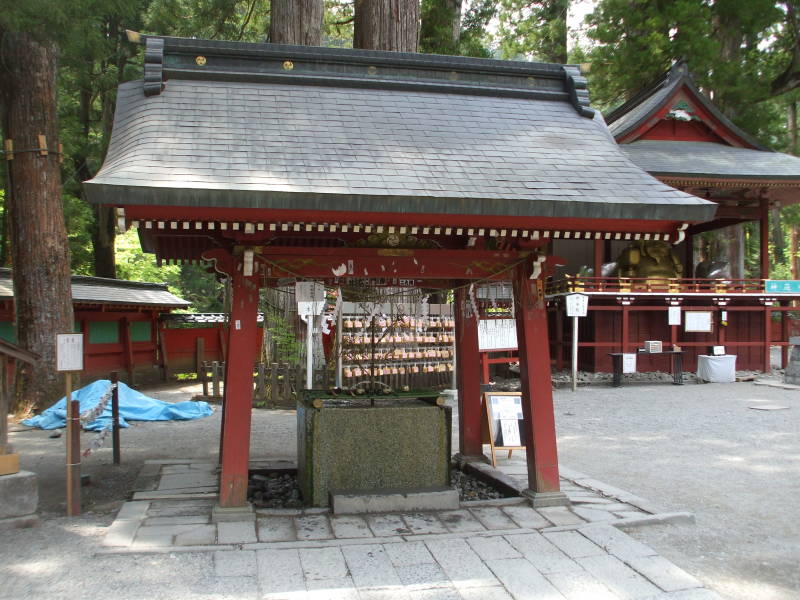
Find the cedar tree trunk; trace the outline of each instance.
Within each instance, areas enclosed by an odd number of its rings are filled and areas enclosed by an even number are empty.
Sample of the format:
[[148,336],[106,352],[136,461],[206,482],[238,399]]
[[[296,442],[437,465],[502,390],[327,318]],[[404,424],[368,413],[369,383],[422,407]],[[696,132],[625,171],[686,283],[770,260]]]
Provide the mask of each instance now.
[[269,34],[270,43],[314,46],[321,46],[321,31],[324,11],[323,0],[271,0],[271,16]]
[[409,52],[418,52],[420,26],[420,9],[419,0],[355,0],[354,43],[354,47],[364,49]]
[[461,24],[462,0],[423,0],[421,7],[421,25],[419,49],[423,52],[441,54],[458,55]]
[[[43,357],[39,363],[18,373],[14,410],[18,411],[32,406],[41,407],[57,399],[63,392],[55,367],[55,334],[73,331],[69,253],[62,206],[58,146],[56,91],[57,47],[53,42],[40,41],[27,34],[8,31],[0,27],[0,63],[0,88],[5,111],[4,131],[18,152],[8,164],[10,198],[6,199],[10,226],[17,333],[19,345]],[[25,150],[40,148],[39,135],[46,135],[47,156]]]

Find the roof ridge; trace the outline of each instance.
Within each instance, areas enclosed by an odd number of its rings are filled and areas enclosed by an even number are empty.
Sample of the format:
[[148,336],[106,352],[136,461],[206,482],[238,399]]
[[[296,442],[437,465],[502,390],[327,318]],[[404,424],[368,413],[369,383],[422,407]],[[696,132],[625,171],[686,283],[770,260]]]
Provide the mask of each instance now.
[[680,63],[675,63],[667,71],[662,73],[648,84],[635,93],[632,97],[615,108],[604,117],[609,126],[623,115],[629,112],[641,104],[648,99],[658,91],[676,83],[678,79],[674,77],[674,69]]
[[144,43],[144,92],[146,96],[160,95],[167,88],[169,79],[216,81],[268,82],[295,85],[311,85],[427,91],[431,92],[539,99],[570,102],[579,114],[591,118],[595,112],[588,107],[588,91],[578,66],[557,64],[403,52],[393,52],[323,47],[192,39],[163,36],[128,34],[138,43]]
[[[140,288],[155,289],[163,291],[169,291],[167,282],[146,282],[91,276],[71,274],[71,283],[96,283],[116,287]],[[13,276],[13,269],[6,267],[0,267],[0,279],[11,279]]]

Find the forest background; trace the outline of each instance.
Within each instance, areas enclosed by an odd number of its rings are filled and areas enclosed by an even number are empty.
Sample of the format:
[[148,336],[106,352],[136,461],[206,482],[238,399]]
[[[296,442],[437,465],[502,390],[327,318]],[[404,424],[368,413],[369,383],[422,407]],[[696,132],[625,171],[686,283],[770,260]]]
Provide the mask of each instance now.
[[[734,122],[770,148],[794,154],[798,152],[797,114],[799,74],[798,18],[793,1],[755,0],[543,0],[421,0],[419,52],[581,64],[589,77],[593,106],[608,112],[667,70],[674,60],[685,59],[699,84]],[[190,301],[194,311],[222,311],[222,291],[216,280],[199,265],[156,265],[153,256],[142,254],[135,231],[116,235],[113,216],[105,209],[84,202],[80,182],[91,178],[101,166],[112,127],[116,88],[121,82],[142,77],[142,52],[125,38],[125,29],[162,35],[261,42],[270,40],[270,0],[30,0],[3,8],[4,20],[59,41],[58,94],[59,133],[65,155],[62,163],[63,205],[73,273],[147,281],[166,281],[174,292]],[[774,278],[797,278],[798,231],[800,227],[800,209],[796,205],[771,213],[771,271]],[[326,46],[353,47],[353,0],[325,0],[321,44]],[[755,276],[758,268],[758,236],[754,225],[744,224],[746,273]],[[0,225],[0,266],[10,266],[8,223],[3,210]],[[5,185],[4,169],[0,169],[0,203]],[[576,21],[574,14],[585,15],[585,20]]]

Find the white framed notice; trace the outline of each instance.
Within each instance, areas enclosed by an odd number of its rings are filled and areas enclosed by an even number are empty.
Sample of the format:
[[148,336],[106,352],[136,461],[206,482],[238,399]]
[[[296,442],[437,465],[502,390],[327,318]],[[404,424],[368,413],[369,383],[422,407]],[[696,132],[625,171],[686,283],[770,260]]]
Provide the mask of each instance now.
[[323,310],[325,303],[325,289],[323,284],[318,282],[305,282],[297,282],[295,292],[299,315],[319,315]]
[[681,325],[681,306],[668,306],[668,325],[672,326],[677,324],[677,326]]
[[566,313],[568,317],[583,317],[587,316],[588,308],[588,296],[583,294],[573,293],[575,294],[570,294],[565,297],[566,309]]
[[481,319],[478,325],[479,351],[505,350],[517,348],[516,321],[513,319]]
[[56,345],[57,371],[83,371],[83,334],[57,334]]
[[636,361],[637,355],[634,353],[624,353],[622,356],[622,374],[632,373],[636,373]]
[[685,311],[684,322],[685,322],[684,329],[688,332],[712,332],[713,314],[711,311]]

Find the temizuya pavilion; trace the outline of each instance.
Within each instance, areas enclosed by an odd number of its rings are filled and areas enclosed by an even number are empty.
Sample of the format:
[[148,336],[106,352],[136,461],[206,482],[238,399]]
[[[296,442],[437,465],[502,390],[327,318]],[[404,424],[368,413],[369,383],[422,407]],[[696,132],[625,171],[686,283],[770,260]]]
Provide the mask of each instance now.
[[209,260],[231,279],[232,294],[221,449],[220,507],[246,506],[258,288],[302,277],[337,285],[351,278],[401,278],[421,287],[456,288],[460,453],[466,457],[482,456],[477,322],[465,286],[471,281],[512,280],[515,299],[530,488],[535,504],[560,501],[543,281],[556,261],[547,255],[548,242],[553,238],[681,241],[688,226],[714,218],[716,205],[666,186],[635,166],[621,153],[600,116],[589,107],[585,81],[572,66],[427,55],[140,36],[145,48],[145,78],[120,85],[112,139],[103,168],[84,186],[91,202],[115,207],[121,227],[138,226],[143,248],[165,261]]

